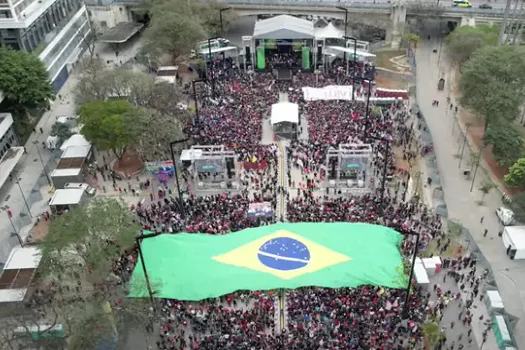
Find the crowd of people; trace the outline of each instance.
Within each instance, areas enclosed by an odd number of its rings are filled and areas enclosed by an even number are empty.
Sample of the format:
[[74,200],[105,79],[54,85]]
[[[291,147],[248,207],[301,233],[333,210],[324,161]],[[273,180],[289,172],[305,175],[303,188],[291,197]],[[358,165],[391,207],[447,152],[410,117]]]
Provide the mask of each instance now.
[[[143,228],[152,231],[174,233],[180,232],[222,234],[281,221],[296,222],[365,222],[421,232],[420,248],[426,247],[432,239],[441,237],[441,220],[416,199],[405,202],[403,195],[407,187],[406,169],[398,169],[394,161],[393,147],[401,148],[405,161],[414,156],[410,146],[413,136],[409,113],[404,103],[395,103],[366,111],[367,84],[356,82],[356,101],[304,101],[301,90],[303,86],[321,86],[350,83],[346,75],[337,76],[341,67],[333,67],[325,74],[297,73],[292,81],[279,82],[269,73],[247,74],[227,65],[217,64],[212,67],[215,80],[214,89],[209,85],[199,90],[201,105],[199,118],[185,130],[198,145],[224,145],[237,154],[239,188],[237,192],[198,195],[190,185],[194,169],[188,168],[183,172],[182,181],[189,193],[180,202],[164,191],[149,205],[138,204],[132,208]],[[215,299],[192,302],[173,300],[160,300],[162,313],[161,328],[157,345],[161,350],[182,349],[361,349],[394,350],[412,348],[421,341],[421,325],[428,313],[430,296],[416,288],[409,298],[408,318],[402,316],[405,295],[403,290],[393,290],[373,285],[349,289],[303,288],[286,291],[241,291]],[[362,144],[366,142],[372,143],[373,155],[370,171],[374,177],[381,177],[385,162],[389,181],[398,177],[399,186],[390,186],[381,197],[377,187],[371,193],[360,195],[329,194],[319,190],[322,180],[330,175],[325,165],[327,150],[348,143]],[[279,149],[274,145],[261,145],[262,125],[272,104],[278,101],[280,92],[288,95],[289,101],[298,103],[309,137],[292,141],[284,148]],[[249,218],[247,213],[250,203],[270,201],[274,214],[272,219]],[[119,261],[115,274],[122,273],[124,283],[137,259],[131,254]],[[408,237],[403,243],[402,252],[408,254],[413,251],[413,241]],[[280,303],[284,297],[286,323],[280,328]],[[281,150],[285,152],[288,168],[280,169]],[[283,217],[278,211],[279,196],[285,201]],[[371,68],[364,65],[360,75],[369,74]],[[286,171],[288,181],[281,183],[281,171]],[[304,179],[293,177],[298,170]],[[294,186],[303,180],[305,187]]]

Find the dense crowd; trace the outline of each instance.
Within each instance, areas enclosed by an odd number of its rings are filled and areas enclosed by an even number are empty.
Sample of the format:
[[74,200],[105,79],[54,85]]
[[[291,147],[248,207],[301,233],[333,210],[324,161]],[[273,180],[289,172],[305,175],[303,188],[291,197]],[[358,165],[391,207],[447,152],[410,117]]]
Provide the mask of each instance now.
[[[403,103],[395,103],[371,110],[367,119],[365,101],[368,87],[365,83],[356,83],[356,101],[303,101],[301,87],[349,83],[349,78],[339,74],[342,67],[331,67],[332,73],[318,74],[298,73],[292,82],[276,82],[270,73],[245,74],[229,65],[214,65],[215,93],[210,86],[198,90],[201,100],[200,117],[186,129],[196,144],[223,145],[236,152],[238,162],[240,190],[233,193],[197,195],[191,185],[192,171],[191,166],[182,173],[182,181],[188,192],[182,202],[175,200],[167,190],[161,190],[150,205],[138,204],[132,208],[144,229],[160,232],[201,232],[211,234],[223,234],[284,220],[291,222],[366,222],[422,232],[422,246],[441,234],[441,220],[417,201],[403,201],[401,194],[408,186],[403,171],[394,165],[392,147],[401,147],[405,156],[410,154],[411,126],[407,125],[409,114]],[[411,348],[421,341],[421,324],[428,310],[429,296],[416,289],[409,299],[410,311],[407,319],[402,320],[401,313],[404,302],[404,291],[371,286],[349,289],[304,288],[284,292],[239,292],[214,299],[195,302],[162,300],[162,324],[157,344],[159,349],[359,349],[393,350]],[[329,195],[317,191],[322,179],[327,175],[325,163],[327,149],[347,143],[363,143],[365,132],[372,144],[374,157],[371,170],[378,176],[385,163],[389,179],[400,178],[398,186],[390,186],[382,199],[376,192],[360,196]],[[286,147],[288,186],[280,184],[279,149],[273,145],[261,145],[262,125],[271,105],[279,100],[279,93],[286,93],[291,101],[299,104],[309,137],[294,140]],[[274,213],[273,219],[254,219],[246,216],[249,205],[255,202],[270,202]],[[283,296],[286,302],[287,324],[278,333],[277,326],[279,322],[278,305]],[[136,258],[130,254],[117,264],[118,271],[127,277]],[[295,187],[292,171],[300,170],[308,186],[294,190],[285,187]],[[279,217],[277,202],[281,194],[286,203],[286,217]],[[401,252],[409,254],[413,247],[413,240],[405,239]],[[372,68],[362,65],[361,76],[369,74]],[[387,142],[391,143],[390,152],[386,146]]]

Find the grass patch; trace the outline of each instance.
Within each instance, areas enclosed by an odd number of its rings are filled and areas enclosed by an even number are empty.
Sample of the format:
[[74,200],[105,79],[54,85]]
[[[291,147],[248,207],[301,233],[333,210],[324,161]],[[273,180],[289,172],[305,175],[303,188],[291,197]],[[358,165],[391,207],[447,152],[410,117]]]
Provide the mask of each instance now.
[[390,60],[391,59],[395,57],[400,56],[405,54],[405,50],[393,50],[391,51],[385,51],[377,52],[376,55],[376,66],[395,71],[398,71],[397,66],[393,64]]

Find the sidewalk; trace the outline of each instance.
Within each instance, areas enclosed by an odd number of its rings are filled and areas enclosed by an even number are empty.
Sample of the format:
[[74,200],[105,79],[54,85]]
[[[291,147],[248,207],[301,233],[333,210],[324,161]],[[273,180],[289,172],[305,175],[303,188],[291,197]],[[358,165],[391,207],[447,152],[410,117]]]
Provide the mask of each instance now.
[[[417,62],[417,94],[419,105],[432,134],[442,184],[448,209],[449,218],[458,221],[470,231],[481,251],[491,265],[498,288],[503,299],[506,311],[520,319],[513,332],[518,344],[525,344],[525,313],[523,307],[523,299],[525,295],[525,281],[522,277],[522,273],[525,268],[525,262],[509,260],[497,234],[503,228],[498,222],[494,212],[497,207],[501,205],[501,194],[497,191],[493,191],[486,196],[484,207],[477,204],[481,194],[478,188],[485,175],[480,167],[472,192],[470,192],[471,180],[466,180],[458,167],[459,160],[455,156],[458,146],[457,139],[451,136],[454,121],[451,116],[446,115],[446,99],[449,91],[437,92],[437,83],[440,73],[437,63],[437,55],[431,52],[436,45],[425,41],[420,44],[416,54]],[[440,104],[437,108],[432,106],[432,100],[440,100]],[[488,237],[483,237],[484,228],[488,230]],[[482,216],[484,219],[483,224],[479,223]],[[487,343],[484,348],[490,348]]]

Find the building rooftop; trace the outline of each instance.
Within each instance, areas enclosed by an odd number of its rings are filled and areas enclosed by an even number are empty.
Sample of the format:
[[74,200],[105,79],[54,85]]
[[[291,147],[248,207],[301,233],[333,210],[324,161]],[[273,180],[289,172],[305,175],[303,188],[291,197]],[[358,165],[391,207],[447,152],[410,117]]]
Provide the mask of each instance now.
[[9,113],[0,113],[0,138],[4,136],[9,129],[13,124],[13,119],[11,114]]
[[49,204],[50,206],[57,205],[74,205],[80,203],[81,199],[84,194],[84,189],[57,189],[54,194]]
[[84,145],[82,146],[71,146],[67,148],[64,152],[61,157],[61,159],[80,158],[86,158],[89,154],[91,149],[91,145]]
[[98,42],[113,43],[123,43],[127,41],[134,35],[140,31],[145,25],[141,23],[131,22],[126,23],[121,23],[105,32],[99,37],[97,39]]
[[24,147],[11,147],[4,155],[0,160],[0,188],[2,187],[17,164],[20,160],[24,153]]
[[57,169],[69,169],[73,168],[78,169],[76,168],[81,168],[85,160],[84,156],[79,158],[71,158],[61,159],[56,168]]
[[76,176],[80,174],[82,170],[81,168],[67,168],[63,169],[56,169],[51,173],[51,177],[57,177],[72,176]]
[[42,258],[40,251],[37,247],[15,247],[11,252],[5,266],[4,270],[0,276],[0,302],[18,302],[23,300],[26,294],[27,290],[31,283]]

